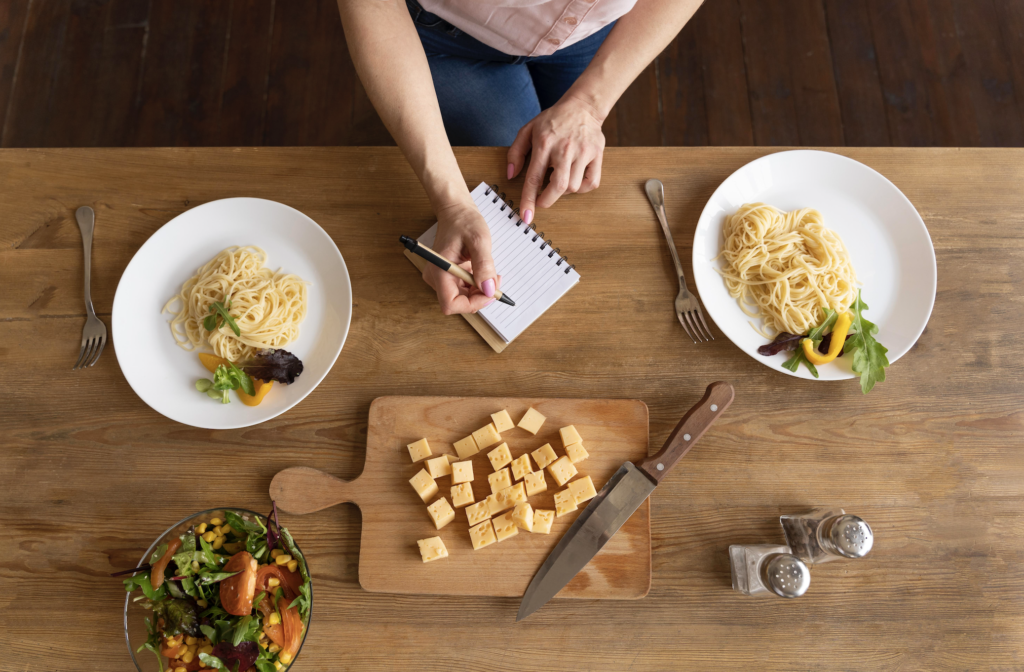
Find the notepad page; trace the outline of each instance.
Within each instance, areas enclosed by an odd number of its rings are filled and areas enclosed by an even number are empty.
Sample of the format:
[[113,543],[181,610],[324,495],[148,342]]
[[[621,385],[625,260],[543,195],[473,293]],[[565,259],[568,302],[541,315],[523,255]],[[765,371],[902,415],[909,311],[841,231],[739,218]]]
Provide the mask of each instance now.
[[[516,302],[515,307],[496,301],[483,309],[478,313],[504,341],[510,342],[517,337],[580,280],[579,274],[535,231],[525,225],[486,183],[481,183],[470,193],[490,229],[492,241],[492,254],[497,272],[501,277],[501,290]],[[420,242],[429,247],[433,245],[437,228],[436,224],[418,238]]]

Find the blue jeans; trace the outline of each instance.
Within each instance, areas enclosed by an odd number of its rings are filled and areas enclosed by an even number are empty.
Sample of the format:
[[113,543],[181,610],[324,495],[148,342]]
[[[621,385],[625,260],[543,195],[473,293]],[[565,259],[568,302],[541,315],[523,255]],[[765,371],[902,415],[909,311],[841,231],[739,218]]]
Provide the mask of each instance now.
[[446,132],[452,145],[490,146],[510,146],[522,126],[559,100],[589,64],[614,24],[609,25],[587,38],[547,56],[531,57],[508,55],[484,44],[433,14],[424,11],[416,0],[406,0],[428,60]]

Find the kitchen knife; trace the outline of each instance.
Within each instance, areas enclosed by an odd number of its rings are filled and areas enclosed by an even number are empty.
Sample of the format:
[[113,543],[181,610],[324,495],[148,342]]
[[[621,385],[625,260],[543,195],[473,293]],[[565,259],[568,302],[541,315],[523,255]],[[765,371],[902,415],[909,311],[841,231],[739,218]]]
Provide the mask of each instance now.
[[524,595],[516,620],[522,620],[544,605],[575,576],[600,550],[646,499],[673,467],[701,437],[714,421],[727,409],[734,399],[734,388],[726,382],[715,382],[708,386],[702,399],[683,416],[659,452],[635,465],[627,461],[612,477],[579,516],[541,566]]

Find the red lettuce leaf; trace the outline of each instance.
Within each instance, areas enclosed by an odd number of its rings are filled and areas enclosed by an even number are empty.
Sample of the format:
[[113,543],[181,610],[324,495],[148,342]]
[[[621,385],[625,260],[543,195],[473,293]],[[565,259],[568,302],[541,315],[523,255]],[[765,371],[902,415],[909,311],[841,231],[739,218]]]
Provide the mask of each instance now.
[[250,377],[264,381],[275,381],[282,384],[290,384],[303,372],[303,364],[297,357],[288,351],[279,349],[260,352],[256,357],[242,364],[240,368]]
[[801,339],[806,336],[793,334],[786,332],[780,332],[771,343],[758,347],[758,353],[763,356],[772,356],[781,352],[795,349]]
[[222,641],[215,646],[211,654],[222,661],[229,670],[236,670],[244,672],[252,667],[259,655],[259,650],[256,642],[245,641],[233,646],[230,642]]

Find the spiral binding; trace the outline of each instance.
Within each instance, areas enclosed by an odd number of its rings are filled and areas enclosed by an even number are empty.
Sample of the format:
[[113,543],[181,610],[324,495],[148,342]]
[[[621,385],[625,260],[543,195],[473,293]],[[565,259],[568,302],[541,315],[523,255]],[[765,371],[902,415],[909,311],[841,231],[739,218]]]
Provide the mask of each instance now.
[[[500,199],[503,203],[499,211],[504,212],[507,207],[511,209],[508,215],[508,219],[516,218],[515,226],[518,227],[524,223],[519,215],[519,207],[514,207],[514,201],[511,199],[506,199],[506,192],[500,192],[497,184],[492,184],[489,188],[485,190],[485,196],[490,196],[493,192],[494,197],[491,201],[493,205]],[[537,232],[534,226],[528,224],[523,232],[525,236],[533,231],[534,235],[530,242],[535,242],[539,239],[543,241],[539,249],[543,250],[548,247],[552,248],[547,257],[552,258],[555,254],[559,254],[559,257],[555,265],[560,267],[563,262],[567,262],[567,256],[560,255],[560,248],[554,248],[551,239],[544,240],[544,232]],[[568,274],[571,270],[575,269],[575,265],[569,264],[564,272]]]

